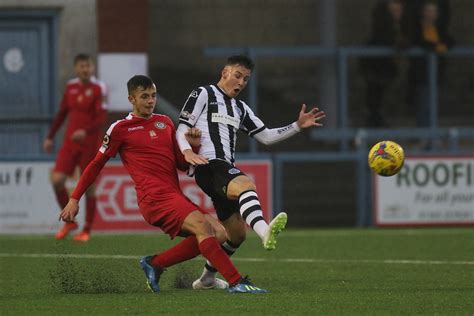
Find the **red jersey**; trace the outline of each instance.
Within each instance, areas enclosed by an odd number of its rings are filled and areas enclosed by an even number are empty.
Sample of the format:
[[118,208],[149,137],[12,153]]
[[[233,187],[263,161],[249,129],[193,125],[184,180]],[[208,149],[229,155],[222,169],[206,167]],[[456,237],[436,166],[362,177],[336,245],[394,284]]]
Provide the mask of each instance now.
[[[92,77],[90,82],[84,84],[77,78],[69,81],[67,85],[61,102],[59,112],[56,114],[47,137],[52,139],[68,115],[68,123],[64,138],[64,142],[68,142],[75,146],[83,147],[90,144],[96,146],[97,140],[101,135],[101,128],[105,121],[106,117],[106,106],[104,99],[106,96],[105,84]],[[88,136],[79,143],[72,143],[71,136],[78,129],[85,129]]]
[[178,192],[182,194],[179,184],[176,168],[183,170],[187,169],[187,164],[177,144],[174,125],[170,118],[164,115],[154,114],[147,119],[138,117],[130,113],[125,119],[117,121],[110,126],[106,134],[102,145],[98,151],[109,157],[115,157],[119,152],[123,164],[134,181],[137,194],[137,201],[140,202],[147,194],[154,193],[159,195]]

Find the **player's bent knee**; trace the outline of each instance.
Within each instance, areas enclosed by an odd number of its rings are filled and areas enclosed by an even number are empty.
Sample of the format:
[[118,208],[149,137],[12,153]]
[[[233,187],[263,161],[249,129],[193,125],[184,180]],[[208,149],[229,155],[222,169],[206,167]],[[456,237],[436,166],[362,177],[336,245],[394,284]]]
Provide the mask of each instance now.
[[223,243],[228,240],[227,234],[224,228],[222,226],[220,227],[214,227],[214,230],[215,236],[219,243]]
[[224,226],[215,218],[211,215],[207,214],[205,216],[206,220],[210,223],[214,232],[215,236],[219,243],[223,243],[224,242],[228,239],[226,230]]
[[227,194],[228,198],[233,199],[238,199],[241,193],[245,192],[246,191],[252,190],[256,191],[256,186],[252,180],[246,176],[239,176],[231,181],[228,186]]
[[214,236],[214,232],[212,227],[210,223],[206,219],[203,214],[198,211],[194,211],[186,217],[185,221],[183,222],[182,229],[190,233],[195,235],[199,242],[209,237]]
[[205,221],[205,222],[199,224],[196,228],[195,235],[198,241],[199,242],[210,237],[215,237],[215,234],[209,222]]
[[64,174],[53,172],[50,177],[51,183],[54,189],[60,189],[64,187],[65,185],[66,180],[66,176]]

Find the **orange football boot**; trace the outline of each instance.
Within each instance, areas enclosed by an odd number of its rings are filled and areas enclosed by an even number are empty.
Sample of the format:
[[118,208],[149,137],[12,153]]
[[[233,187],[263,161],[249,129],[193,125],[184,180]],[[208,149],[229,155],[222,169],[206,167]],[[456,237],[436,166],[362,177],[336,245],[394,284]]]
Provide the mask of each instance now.
[[85,242],[89,241],[90,237],[90,232],[84,231],[81,232],[73,237],[73,240],[76,241]]
[[55,235],[55,239],[60,240],[65,238],[69,233],[69,232],[74,230],[78,228],[78,224],[75,222],[71,222],[73,223],[65,223],[61,230],[58,231]]

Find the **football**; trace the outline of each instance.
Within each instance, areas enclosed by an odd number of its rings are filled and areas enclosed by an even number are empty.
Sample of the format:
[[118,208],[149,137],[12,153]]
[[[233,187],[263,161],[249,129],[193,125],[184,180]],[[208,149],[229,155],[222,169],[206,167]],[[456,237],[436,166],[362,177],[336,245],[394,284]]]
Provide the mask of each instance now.
[[376,143],[371,149],[368,156],[368,164],[371,169],[378,174],[382,176],[392,176],[398,173],[403,166],[404,162],[404,151],[402,147],[398,144],[392,141],[387,140]]

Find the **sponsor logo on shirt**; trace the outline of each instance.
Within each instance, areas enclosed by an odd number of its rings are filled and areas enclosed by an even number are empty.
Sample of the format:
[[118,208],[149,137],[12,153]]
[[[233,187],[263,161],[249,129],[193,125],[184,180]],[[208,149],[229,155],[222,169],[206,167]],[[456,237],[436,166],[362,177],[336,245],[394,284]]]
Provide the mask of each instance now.
[[231,174],[237,174],[241,172],[239,169],[235,168],[232,168],[228,170],[228,173]]
[[129,133],[131,131],[133,131],[143,129],[144,129],[144,126],[135,126],[137,127],[132,127],[128,128]]
[[277,133],[280,134],[281,134],[293,128],[293,126],[292,125],[288,125],[288,126],[283,127],[277,130]]
[[158,122],[154,122],[156,123],[154,124],[156,128],[160,129],[164,129],[166,128],[166,124],[162,122],[156,121]]
[[187,111],[183,111],[183,113],[182,111],[180,117],[186,120],[190,120],[188,119],[194,120],[195,118],[196,117]]
[[76,94],[80,91],[77,89],[71,89],[70,88],[69,93],[74,94]]
[[240,124],[240,119],[238,118],[233,117],[226,114],[214,113],[212,113],[211,121],[214,123],[220,123],[230,125],[237,129],[239,128]]

